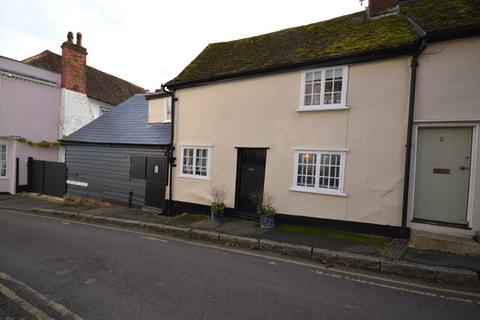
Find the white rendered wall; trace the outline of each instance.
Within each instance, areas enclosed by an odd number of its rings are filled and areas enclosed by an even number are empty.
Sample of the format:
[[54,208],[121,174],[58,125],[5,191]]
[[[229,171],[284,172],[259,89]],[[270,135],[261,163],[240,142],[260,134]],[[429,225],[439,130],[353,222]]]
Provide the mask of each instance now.
[[[59,137],[60,139],[67,136],[99,117],[100,113],[100,108],[107,108],[111,110],[112,106],[106,103],[90,98],[85,94],[72,91],[63,88],[61,91],[61,101],[60,120]],[[65,161],[65,151],[63,147],[59,147],[58,161]]]

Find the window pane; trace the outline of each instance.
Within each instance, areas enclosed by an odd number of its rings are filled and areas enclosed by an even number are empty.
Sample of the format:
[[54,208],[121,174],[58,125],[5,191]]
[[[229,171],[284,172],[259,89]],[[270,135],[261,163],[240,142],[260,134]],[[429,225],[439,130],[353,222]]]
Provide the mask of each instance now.
[[311,104],[316,105],[320,105],[320,94],[317,94],[313,96],[313,103]]
[[333,78],[333,71],[331,68],[330,70],[326,70],[325,80],[332,80]]
[[305,98],[305,105],[307,105],[308,106],[312,104],[312,96],[310,95],[306,95]]
[[335,78],[341,78],[343,75],[343,69],[341,68],[337,69],[335,69]]
[[317,71],[319,72],[316,72],[315,71],[313,80],[321,80],[321,71]]
[[333,103],[341,103],[341,93],[335,93],[334,96]]
[[329,92],[328,94],[325,94],[324,99],[324,104],[331,104],[332,102],[332,96]]
[[314,85],[313,92],[319,94],[321,91],[321,83],[319,82],[315,82]]
[[335,81],[334,91],[341,91],[342,89],[342,81]]
[[312,81],[313,77],[313,73],[311,72],[309,72],[305,74],[305,80],[308,81]]
[[328,92],[332,92],[333,90],[333,83],[331,82],[326,82],[325,85],[325,90],[326,94]]
[[306,83],[305,86],[305,94],[311,94],[312,92],[312,83]]

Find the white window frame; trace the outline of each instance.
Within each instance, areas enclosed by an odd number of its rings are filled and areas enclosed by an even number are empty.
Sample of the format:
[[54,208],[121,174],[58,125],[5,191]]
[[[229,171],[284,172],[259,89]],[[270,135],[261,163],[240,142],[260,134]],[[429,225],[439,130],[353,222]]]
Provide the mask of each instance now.
[[[193,145],[186,145],[181,147],[181,153],[180,157],[181,161],[180,166],[180,172],[179,177],[196,179],[205,180],[209,180],[210,171],[211,153],[211,147],[207,146]],[[207,171],[205,176],[199,175],[195,173],[195,166],[197,155],[197,150],[199,149],[205,149],[207,150],[206,165],[206,169]],[[189,174],[183,173],[183,166],[184,150],[187,149],[192,149],[194,150],[193,155],[193,174]]]
[[[172,110],[172,106],[171,99],[172,98],[168,97],[164,99],[164,122],[168,123],[171,122]],[[170,109],[170,113],[168,113],[167,109]],[[168,115],[170,116],[167,116]],[[183,154],[182,155],[183,157]]]
[[109,109],[104,107],[100,107],[99,110],[99,116],[100,116],[109,112],[111,110]]
[[[320,149],[307,148],[303,149],[294,149],[294,163],[292,184],[291,191],[305,192],[310,193],[315,193],[328,195],[343,196],[347,196],[344,192],[345,165],[346,159],[346,149]],[[332,189],[321,187],[319,186],[320,160],[322,154],[331,154],[340,155],[339,180],[339,189]],[[315,186],[313,187],[297,186],[298,168],[299,163],[298,158],[300,153],[312,153],[316,154],[317,160],[315,166],[316,170],[315,177]]]
[[[5,146],[5,175],[1,175],[1,164],[0,167],[0,179],[8,179],[8,164],[9,148],[7,143],[0,143],[0,146]],[[4,161],[2,160],[0,160],[0,161]]]
[[[313,111],[328,110],[349,109],[346,103],[347,96],[348,82],[348,65],[342,66],[334,66],[322,68],[311,69],[302,71],[301,76],[301,85],[300,102],[299,107],[296,111]],[[327,70],[341,69],[339,68],[343,69],[342,78],[341,103],[333,104],[324,104],[325,82],[325,75]],[[305,105],[305,92],[306,74],[311,72],[321,72],[321,81],[320,104],[318,105]]]

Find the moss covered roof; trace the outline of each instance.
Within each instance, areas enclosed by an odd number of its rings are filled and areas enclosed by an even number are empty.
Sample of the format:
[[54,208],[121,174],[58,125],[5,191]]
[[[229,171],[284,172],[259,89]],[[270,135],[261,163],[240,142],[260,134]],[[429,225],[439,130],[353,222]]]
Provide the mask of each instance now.
[[462,29],[468,27],[480,27],[480,0],[412,0],[402,2],[400,8],[400,13],[408,16],[414,20],[427,34],[438,33],[451,30]]
[[418,41],[418,35],[406,17],[414,19],[427,33],[448,30],[470,26],[480,26],[479,9],[480,0],[409,0],[401,2],[400,14],[387,16],[372,20],[368,19],[364,11],[308,25],[283,30],[258,36],[233,41],[209,44],[177,77],[167,83],[172,87],[215,79],[228,78],[252,72],[263,71],[296,65],[321,62],[322,60],[377,51],[383,49],[393,49],[411,46]]

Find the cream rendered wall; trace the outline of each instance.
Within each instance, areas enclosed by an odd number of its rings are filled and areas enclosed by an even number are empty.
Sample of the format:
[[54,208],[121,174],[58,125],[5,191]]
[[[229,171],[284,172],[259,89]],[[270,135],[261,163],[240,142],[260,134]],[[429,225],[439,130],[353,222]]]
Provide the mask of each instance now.
[[170,99],[170,97],[166,97],[164,98],[160,98],[152,99],[148,100],[148,123],[160,123],[165,122],[165,107],[166,99]]
[[[298,112],[300,98],[301,70],[177,90],[175,138],[177,166],[174,170],[173,192],[174,200],[204,204],[209,204],[209,189],[213,186],[223,186],[228,190],[227,205],[233,207],[234,201],[237,159],[236,147],[268,147],[266,165],[265,190],[275,195],[274,204],[279,213],[400,226],[401,218],[402,191],[409,76],[409,56],[381,61],[350,65],[347,98],[348,110]],[[345,188],[346,197],[291,191],[294,165],[294,148],[346,149]],[[209,181],[179,177],[181,170],[181,145],[194,145],[211,146]]]
[[[419,58],[414,120],[415,122],[414,132],[421,126],[474,126],[473,153],[472,160],[476,162],[472,164],[471,173],[471,195],[469,207],[470,213],[470,226],[472,230],[445,227],[409,222],[409,225],[412,229],[463,236],[470,236],[476,232],[480,232],[480,148],[479,144],[480,135],[480,36],[440,42],[430,44]],[[413,218],[414,167],[412,166],[409,202],[409,221]],[[412,164],[415,164],[416,152],[416,139],[413,140]]]

